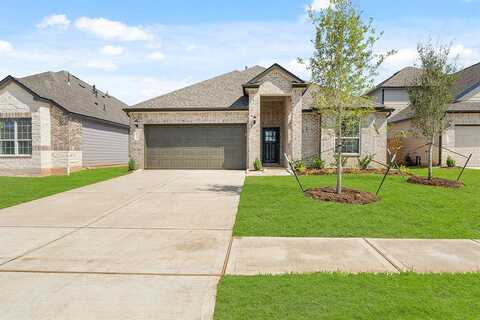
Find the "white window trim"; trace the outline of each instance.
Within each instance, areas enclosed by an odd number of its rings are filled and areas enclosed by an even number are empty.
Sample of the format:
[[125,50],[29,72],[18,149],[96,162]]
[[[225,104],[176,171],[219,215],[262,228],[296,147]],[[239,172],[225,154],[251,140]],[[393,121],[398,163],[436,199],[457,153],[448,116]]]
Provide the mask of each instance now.
[[19,142],[26,141],[31,141],[32,143],[32,150],[33,148],[33,139],[19,139],[18,136],[18,120],[21,119],[30,119],[30,130],[32,130],[32,123],[31,118],[2,118],[1,120],[9,120],[13,121],[14,125],[14,139],[1,139],[0,137],[0,141],[14,141],[14,154],[0,154],[1,159],[2,158],[27,158],[32,156],[33,149],[29,154],[19,154]]
[[[358,131],[358,136],[342,136],[341,139],[358,139],[358,152],[356,153],[343,153],[342,151],[342,155],[353,157],[359,157],[361,154],[362,145],[361,142],[361,120],[359,120]],[[337,143],[337,139],[336,134],[334,140],[335,151],[336,153]]]

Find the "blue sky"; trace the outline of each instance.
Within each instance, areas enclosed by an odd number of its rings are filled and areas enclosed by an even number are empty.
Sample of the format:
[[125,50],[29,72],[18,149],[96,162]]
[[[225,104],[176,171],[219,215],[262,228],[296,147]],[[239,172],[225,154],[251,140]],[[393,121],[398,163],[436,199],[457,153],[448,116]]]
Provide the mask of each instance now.
[[[120,1],[2,0],[3,15],[0,24],[0,78],[8,75],[21,76],[49,70],[66,70],[132,104],[198,81],[226,72],[258,64],[266,66],[277,62],[308,80],[308,72],[295,62],[297,57],[310,57],[311,50],[312,27],[305,18],[305,6],[312,4],[320,9],[326,0],[200,1]],[[386,32],[375,50],[381,52],[396,48],[399,52],[382,66],[378,80],[405,66],[414,64],[416,43],[430,39],[444,43],[452,43],[452,51],[459,57],[458,66],[467,66],[480,61],[480,0],[403,1],[354,0],[355,5],[361,8],[365,17],[374,17],[376,29]]]

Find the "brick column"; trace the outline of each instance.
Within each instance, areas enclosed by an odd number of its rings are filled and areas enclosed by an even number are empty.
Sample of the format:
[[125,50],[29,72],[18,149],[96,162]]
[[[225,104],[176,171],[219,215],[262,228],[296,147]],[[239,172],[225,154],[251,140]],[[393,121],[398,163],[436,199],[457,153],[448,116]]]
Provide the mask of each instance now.
[[[145,145],[144,136],[144,129],[143,118],[141,114],[133,113],[130,116],[129,150],[129,154],[130,158],[134,160],[138,169],[145,169],[144,149]],[[136,127],[135,120],[138,120],[138,128]]]
[[247,125],[247,168],[253,169],[253,164],[256,159],[261,159],[261,129],[260,108],[261,98],[258,90],[254,89],[248,89],[249,99],[249,117]]
[[286,111],[285,116],[286,126],[286,148],[285,153],[293,160],[298,160],[302,158],[302,98],[303,88],[293,88],[292,91],[292,95],[287,99],[286,104]]

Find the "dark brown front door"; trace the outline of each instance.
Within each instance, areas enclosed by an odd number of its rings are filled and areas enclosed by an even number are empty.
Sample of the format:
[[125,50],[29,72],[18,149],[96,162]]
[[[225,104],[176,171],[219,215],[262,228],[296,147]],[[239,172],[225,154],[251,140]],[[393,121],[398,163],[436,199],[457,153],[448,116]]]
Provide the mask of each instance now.
[[280,128],[263,128],[262,135],[263,163],[269,164],[270,163],[279,163],[280,155]]

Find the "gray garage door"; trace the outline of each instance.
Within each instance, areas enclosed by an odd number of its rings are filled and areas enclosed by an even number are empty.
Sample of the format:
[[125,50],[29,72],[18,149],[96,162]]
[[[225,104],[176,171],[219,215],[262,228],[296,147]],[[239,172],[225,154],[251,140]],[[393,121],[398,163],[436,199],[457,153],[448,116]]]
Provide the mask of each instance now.
[[245,125],[177,125],[173,126],[145,126],[145,138],[146,168],[151,169],[245,169],[246,165],[246,130]]

